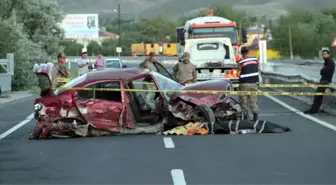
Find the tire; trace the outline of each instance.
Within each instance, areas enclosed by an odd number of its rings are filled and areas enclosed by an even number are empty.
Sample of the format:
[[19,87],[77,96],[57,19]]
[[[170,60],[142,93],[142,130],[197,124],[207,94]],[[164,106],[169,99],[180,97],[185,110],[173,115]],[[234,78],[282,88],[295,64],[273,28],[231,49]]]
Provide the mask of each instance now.
[[209,106],[201,105],[194,108],[199,111],[200,111],[201,114],[203,114],[205,119],[207,123],[206,127],[209,131],[209,133],[214,134],[213,132],[215,125],[216,120],[215,115],[213,111]]
[[241,109],[241,113],[243,116],[243,120],[244,120],[248,119],[248,115],[246,114],[248,114],[248,110],[244,109],[246,108],[242,106],[239,101],[238,101],[232,97],[230,97],[231,101],[235,102],[236,104],[240,105]]
[[200,105],[196,107],[196,110],[200,111],[204,116],[206,121],[210,123],[212,123],[216,121],[214,112],[213,111],[209,106],[201,105]]

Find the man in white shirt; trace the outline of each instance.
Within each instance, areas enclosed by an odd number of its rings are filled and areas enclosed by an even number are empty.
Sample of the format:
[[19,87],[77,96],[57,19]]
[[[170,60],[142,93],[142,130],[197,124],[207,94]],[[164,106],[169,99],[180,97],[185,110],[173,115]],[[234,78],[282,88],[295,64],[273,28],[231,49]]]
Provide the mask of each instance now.
[[78,70],[78,72],[79,76],[80,76],[89,72],[89,62],[87,58],[87,52],[85,51],[83,51],[81,56],[80,59],[77,60]]

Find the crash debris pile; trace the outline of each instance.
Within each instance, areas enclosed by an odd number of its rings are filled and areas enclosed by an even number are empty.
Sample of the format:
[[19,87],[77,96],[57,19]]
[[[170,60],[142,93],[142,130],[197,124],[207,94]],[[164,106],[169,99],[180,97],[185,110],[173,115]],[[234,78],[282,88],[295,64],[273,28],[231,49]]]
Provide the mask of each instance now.
[[172,129],[166,131],[161,134],[166,135],[207,135],[209,131],[208,130],[206,127],[206,123],[200,123],[196,122],[196,123],[189,122],[188,124],[181,126],[176,127]]

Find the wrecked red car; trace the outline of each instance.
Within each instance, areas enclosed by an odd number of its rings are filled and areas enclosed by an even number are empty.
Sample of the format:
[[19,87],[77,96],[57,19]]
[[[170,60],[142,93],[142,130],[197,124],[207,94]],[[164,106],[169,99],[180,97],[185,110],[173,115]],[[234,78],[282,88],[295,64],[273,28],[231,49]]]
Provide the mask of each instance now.
[[[173,92],[168,90],[224,90],[229,91],[233,89],[230,81],[222,79],[201,82],[186,86],[180,85],[160,63],[155,64],[158,72],[135,68],[113,69],[88,73],[78,77],[65,84],[62,89],[54,90],[54,71],[53,63],[34,65],[34,71],[38,77],[41,90],[41,97],[34,102],[36,124],[30,139],[70,137],[117,135],[149,133],[153,134],[162,133],[173,128],[190,123],[205,123],[200,126],[206,128],[209,133],[232,133],[231,127],[238,129],[245,127],[254,128],[256,132],[268,132],[263,121],[257,121],[261,124],[248,122],[241,124],[245,117],[238,102],[228,94],[208,94]],[[285,129],[277,127],[278,131],[282,133]],[[272,127],[272,123],[267,125]]]

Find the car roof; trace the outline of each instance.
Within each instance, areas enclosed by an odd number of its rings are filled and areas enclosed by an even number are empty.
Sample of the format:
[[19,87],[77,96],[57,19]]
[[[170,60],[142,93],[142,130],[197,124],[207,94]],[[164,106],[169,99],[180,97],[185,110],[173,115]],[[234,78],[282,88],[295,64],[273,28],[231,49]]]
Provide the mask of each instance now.
[[138,76],[150,74],[150,70],[146,69],[134,68],[120,68],[122,69],[110,68],[112,69],[108,69],[100,71],[96,71],[87,73],[86,81],[106,80],[123,79],[124,79],[128,80]]
[[120,62],[120,58],[106,58],[106,60],[119,60]]

